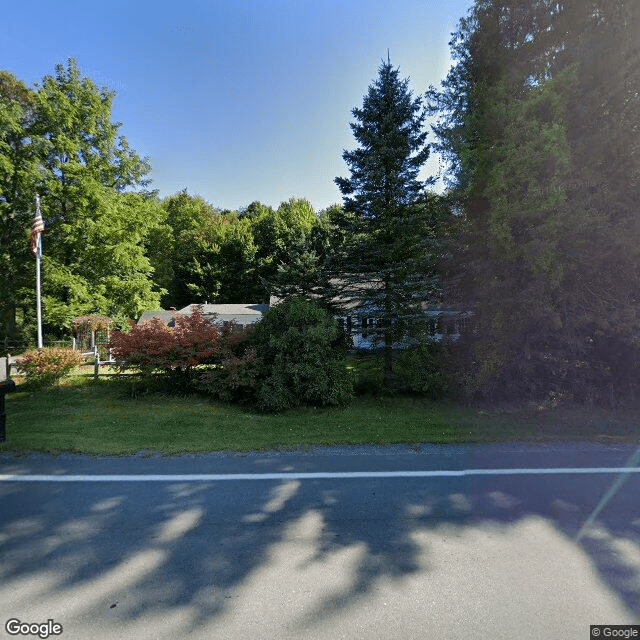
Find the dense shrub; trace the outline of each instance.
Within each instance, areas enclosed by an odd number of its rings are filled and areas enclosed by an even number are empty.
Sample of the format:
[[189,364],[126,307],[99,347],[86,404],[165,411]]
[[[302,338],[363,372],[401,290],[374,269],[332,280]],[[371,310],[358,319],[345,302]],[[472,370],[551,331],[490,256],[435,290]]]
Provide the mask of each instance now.
[[257,325],[250,342],[256,353],[257,374],[256,378],[255,401],[258,408],[265,411],[280,411],[302,405],[319,406],[344,404],[353,397],[353,382],[347,371],[346,364],[347,343],[344,333],[335,320],[323,309],[304,298],[292,297],[269,310]]
[[216,399],[226,402],[235,402],[241,404],[250,405],[255,403],[259,372],[259,362],[254,349],[249,349],[241,356],[233,355],[224,359],[218,367],[202,372],[194,383],[196,389],[207,393]]
[[611,406],[634,404],[638,396],[640,365],[640,351],[637,347],[614,340],[595,339],[580,350],[551,345],[544,351],[534,352],[507,363],[492,385],[487,385],[482,391],[486,398],[543,400],[555,403],[562,401],[573,401],[590,405]]
[[81,352],[58,347],[47,347],[28,351],[19,358],[16,363],[19,369],[24,375],[28,383],[39,386],[49,386],[59,383],[61,379],[70,374],[74,369],[82,364],[83,358]]
[[592,336],[567,342],[559,335],[556,339],[528,346],[525,336],[508,354],[495,353],[495,366],[488,373],[486,365],[483,370],[478,363],[486,364],[490,354],[483,352],[474,336],[466,336],[456,345],[451,366],[467,398],[491,401],[533,401],[554,404],[568,402],[604,406],[637,406],[640,391],[640,347],[629,341],[621,341],[617,336],[605,335],[594,328]]
[[231,323],[221,328],[204,319],[200,310],[194,305],[191,315],[177,315],[175,327],[168,327],[157,318],[132,327],[130,333],[114,332],[110,344],[114,358],[119,364],[120,370],[135,369],[145,376],[161,372],[177,390],[188,391],[193,381],[192,372],[197,365],[218,363],[230,355],[229,348],[240,339],[238,329]]
[[448,391],[448,383],[445,371],[445,360],[447,352],[447,347],[441,343],[424,339],[419,344],[408,347],[399,352],[396,361],[396,369],[401,387],[401,390],[426,396],[432,399],[442,398]]
[[[175,328],[167,327],[157,319],[133,327],[129,333],[114,333],[111,344],[114,356],[122,370],[130,368],[147,375],[160,372],[170,381],[173,389],[205,392],[220,400],[251,405],[262,411],[280,411],[302,405],[318,406],[343,404],[353,397],[353,384],[346,368],[347,341],[336,321],[323,309],[302,298],[291,298],[271,308],[254,328],[242,329],[230,324],[220,328],[205,321],[196,307],[192,316],[177,317]],[[211,365],[204,369],[198,365]]]
[[354,358],[350,368],[353,374],[354,380],[354,390],[357,395],[379,395],[384,393],[384,375],[383,371],[384,365],[382,356],[378,353],[365,352],[360,353]]
[[385,385],[384,376],[384,356],[379,352],[360,352],[353,359],[351,368],[353,372],[355,393],[359,395],[377,395],[401,393],[416,394],[433,399],[441,398],[451,392],[450,367],[448,363],[450,356],[450,346],[426,339],[425,341],[394,351],[394,376],[391,385]]

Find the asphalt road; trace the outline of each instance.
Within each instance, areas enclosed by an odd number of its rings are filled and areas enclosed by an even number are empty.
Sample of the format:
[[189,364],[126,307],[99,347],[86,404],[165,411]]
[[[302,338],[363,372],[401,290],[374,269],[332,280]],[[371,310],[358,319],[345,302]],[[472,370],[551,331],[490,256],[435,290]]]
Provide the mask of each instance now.
[[635,446],[570,445],[515,445],[315,448],[310,450],[237,455],[217,454],[172,457],[0,456],[0,638],[11,637],[4,625],[8,619],[62,626],[62,640],[289,639],[500,639],[588,640],[592,624],[640,624],[640,468],[623,476],[611,470],[626,466]]

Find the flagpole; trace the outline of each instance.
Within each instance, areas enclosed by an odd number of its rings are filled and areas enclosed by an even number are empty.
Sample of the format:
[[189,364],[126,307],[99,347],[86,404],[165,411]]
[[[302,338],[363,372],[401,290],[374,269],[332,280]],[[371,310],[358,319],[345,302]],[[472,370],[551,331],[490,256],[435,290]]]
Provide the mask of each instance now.
[[[42,327],[41,294],[41,268],[42,246],[42,234],[39,234],[36,253],[36,290],[37,312],[37,345],[39,349],[43,348]],[[40,213],[40,199],[38,194],[36,194],[36,211],[38,216]]]

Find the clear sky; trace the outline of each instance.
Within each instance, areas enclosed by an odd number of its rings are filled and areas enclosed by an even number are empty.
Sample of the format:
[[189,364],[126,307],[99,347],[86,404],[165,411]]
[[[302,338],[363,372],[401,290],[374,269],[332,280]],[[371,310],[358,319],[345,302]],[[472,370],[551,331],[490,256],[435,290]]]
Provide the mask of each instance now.
[[[448,44],[458,23],[472,5],[472,0],[77,0],[11,0],[3,4],[0,25],[0,66],[30,85],[55,72],[55,65],[75,57],[83,75],[116,91],[112,119],[123,123],[120,132],[140,155],[150,158],[153,184],[162,198],[185,188],[221,208],[239,209],[255,200],[274,206],[292,197],[308,199],[316,211],[342,199],[332,179],[349,174],[341,153],[356,146],[350,130],[351,108],[359,106],[387,51],[416,96],[442,81],[451,63]],[[439,166],[435,156],[425,172],[436,175]]]

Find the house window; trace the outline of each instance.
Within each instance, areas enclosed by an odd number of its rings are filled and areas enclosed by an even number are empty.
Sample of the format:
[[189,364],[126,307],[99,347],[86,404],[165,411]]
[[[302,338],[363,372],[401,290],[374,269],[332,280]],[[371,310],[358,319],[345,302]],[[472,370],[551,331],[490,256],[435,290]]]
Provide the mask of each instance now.
[[365,340],[368,336],[368,329],[371,329],[374,325],[374,319],[366,316],[362,316],[361,319],[362,335]]

